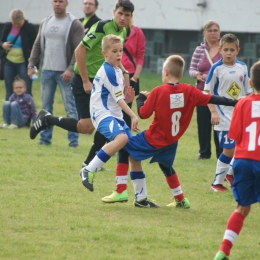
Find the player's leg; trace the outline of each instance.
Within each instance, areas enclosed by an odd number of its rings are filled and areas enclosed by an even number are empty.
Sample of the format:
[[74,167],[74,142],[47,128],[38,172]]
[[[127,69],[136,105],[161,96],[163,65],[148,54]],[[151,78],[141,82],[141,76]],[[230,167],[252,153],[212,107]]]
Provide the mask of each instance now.
[[118,160],[116,168],[116,190],[113,191],[111,195],[103,197],[102,200],[103,202],[108,203],[120,202],[124,202],[128,201],[127,184],[128,174],[127,176],[128,170],[128,159],[129,155],[128,152],[123,149],[121,149],[118,153]]
[[233,157],[230,163],[230,166],[227,172],[227,174],[225,178],[225,181],[230,185],[228,186],[232,187],[233,179],[234,181],[234,176],[233,169],[232,169],[234,161],[234,157]]
[[175,171],[171,166],[171,168],[167,167],[160,163],[159,162],[159,166],[163,173],[164,173],[166,180],[171,192],[174,199],[174,202],[167,205],[167,206],[172,207],[181,207],[186,209],[190,208],[190,204],[187,198],[184,196],[177,173]]
[[134,206],[136,207],[147,208],[156,207],[154,208],[160,207],[159,205],[152,201],[148,200],[146,182],[145,174],[144,173],[141,165],[141,161],[135,161],[130,155],[129,159],[130,163],[130,177],[133,185],[135,196]]
[[212,184],[210,189],[213,191],[218,192],[224,192],[229,190],[223,186],[223,183],[225,179],[227,173],[230,167],[230,163],[233,157],[235,144],[234,140],[229,139],[228,136],[228,132],[226,131],[217,131],[220,142],[220,145],[223,149],[223,151],[219,158],[218,157],[216,168],[214,180]]
[[218,252],[213,260],[225,259],[224,257],[230,256],[229,255],[232,247],[243,226],[244,219],[246,218],[250,211],[252,204],[256,202],[260,202],[260,163],[252,160],[240,159],[236,159],[233,164],[234,176],[234,180],[232,190],[234,198],[238,202],[236,209],[230,216],[227,222],[226,228],[222,242]]
[[[103,134],[106,138],[110,140],[110,142],[103,146],[101,150],[99,151],[88,165],[80,170],[80,175],[82,179],[82,184],[87,188],[93,192],[93,182],[94,174],[103,164],[109,160],[112,155],[113,155],[125,146],[128,140],[128,135],[130,131],[129,129],[123,121],[119,121],[112,117],[107,117],[99,123],[97,131]],[[112,131],[111,129],[112,126]]]

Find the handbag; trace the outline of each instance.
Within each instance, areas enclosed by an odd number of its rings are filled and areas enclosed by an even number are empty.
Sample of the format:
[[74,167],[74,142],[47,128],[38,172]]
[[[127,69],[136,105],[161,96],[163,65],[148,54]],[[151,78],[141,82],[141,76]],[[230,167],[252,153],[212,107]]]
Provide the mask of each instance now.
[[206,48],[204,49],[208,60],[212,67],[213,63],[213,62],[211,58],[207,49]]
[[[9,51],[10,50],[6,51],[3,50],[0,57],[0,80],[4,80],[4,68],[6,57]],[[16,41],[20,35],[21,29],[19,32],[11,43],[12,45],[15,44]]]

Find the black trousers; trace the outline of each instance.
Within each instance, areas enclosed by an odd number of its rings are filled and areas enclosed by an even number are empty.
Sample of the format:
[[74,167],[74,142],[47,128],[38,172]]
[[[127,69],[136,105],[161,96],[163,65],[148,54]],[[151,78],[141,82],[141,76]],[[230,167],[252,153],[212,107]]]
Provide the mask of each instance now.
[[[198,136],[199,144],[199,155],[204,158],[210,158],[211,156],[211,136],[213,125],[212,127],[211,120],[211,114],[209,108],[206,106],[198,106],[196,107],[197,115]],[[222,152],[222,148],[219,147],[219,141],[216,133],[213,129],[214,135],[214,141],[216,149],[216,153],[217,159],[219,156]]]

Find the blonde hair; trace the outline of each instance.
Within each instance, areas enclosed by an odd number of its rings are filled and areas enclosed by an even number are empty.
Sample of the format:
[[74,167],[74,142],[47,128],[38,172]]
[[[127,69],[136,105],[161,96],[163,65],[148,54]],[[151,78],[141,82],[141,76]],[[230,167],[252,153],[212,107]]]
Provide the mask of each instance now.
[[24,12],[22,10],[18,9],[13,9],[10,13],[10,18],[12,21],[21,20],[25,19],[24,14]]
[[185,63],[184,59],[181,56],[177,55],[170,55],[165,61],[163,65],[163,69],[167,69],[170,75],[174,77],[179,78],[183,76],[184,69]]
[[233,34],[232,34],[228,33],[230,34],[225,34],[220,40],[220,48],[222,48],[224,43],[234,43],[238,49],[239,47],[239,41],[237,37]]
[[[206,32],[211,26],[216,25],[220,31],[220,26],[219,25],[216,21],[212,20],[210,20],[206,22],[203,27],[203,32]],[[203,40],[205,43],[206,40],[204,36]]]
[[113,35],[112,34],[110,35],[105,36],[102,40],[102,50],[106,50],[109,49],[111,45],[117,43],[121,43],[122,45],[122,40],[119,36]]
[[252,65],[250,72],[251,80],[255,89],[258,91],[260,91],[260,61],[257,62]]

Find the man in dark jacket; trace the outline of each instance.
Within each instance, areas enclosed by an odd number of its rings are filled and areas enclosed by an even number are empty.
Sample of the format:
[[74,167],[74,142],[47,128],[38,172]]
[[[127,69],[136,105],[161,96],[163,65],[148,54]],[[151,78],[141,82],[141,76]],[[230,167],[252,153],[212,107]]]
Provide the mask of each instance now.
[[79,21],[83,24],[84,28],[85,35],[87,32],[93,24],[102,19],[96,16],[95,12],[96,12],[98,8],[98,4],[99,4],[97,0],[83,0],[83,2],[82,9],[85,15],[85,17],[79,19]]

